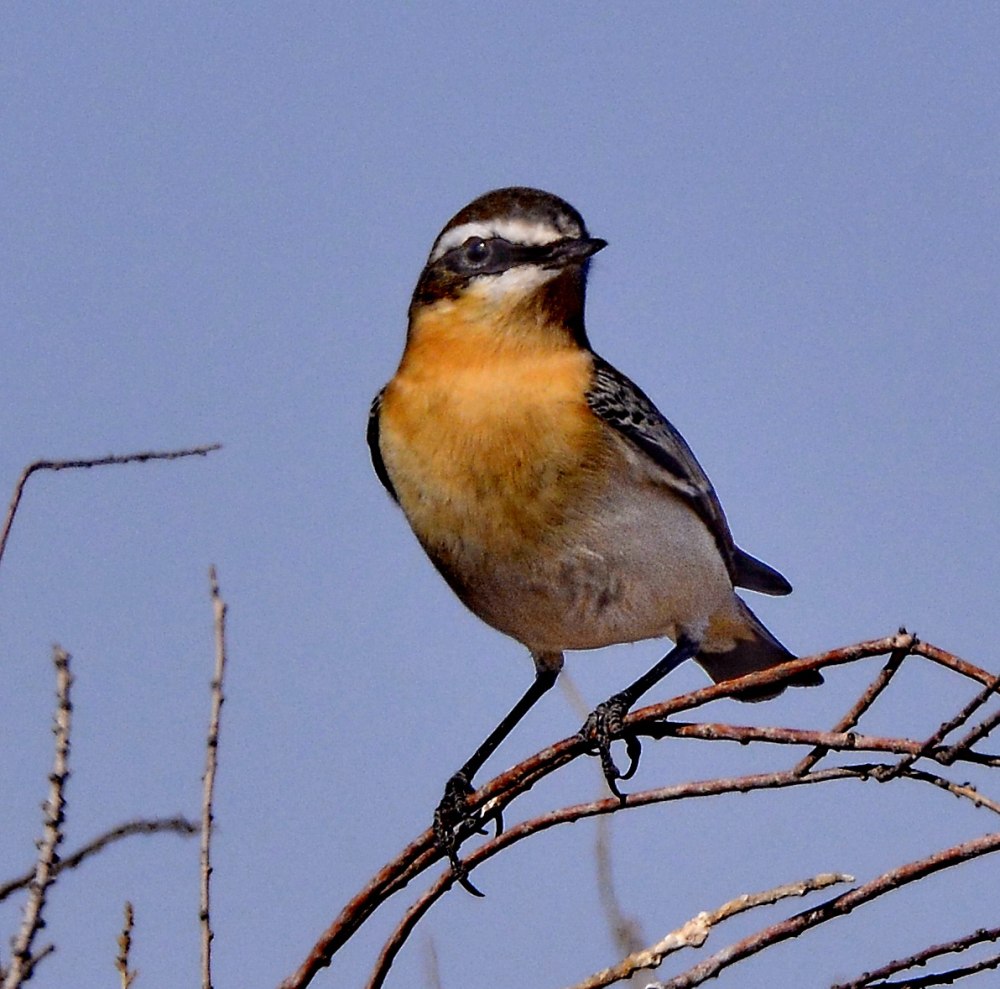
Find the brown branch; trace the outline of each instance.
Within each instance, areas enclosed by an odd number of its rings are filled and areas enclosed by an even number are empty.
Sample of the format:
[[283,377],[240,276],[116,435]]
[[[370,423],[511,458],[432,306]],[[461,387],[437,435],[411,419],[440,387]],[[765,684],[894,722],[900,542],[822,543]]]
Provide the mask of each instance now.
[[933,986],[946,985],[951,985],[960,979],[989,970],[1000,968],[1000,953],[970,965],[939,973],[935,973],[920,977],[908,979],[903,983],[884,983],[885,989],[890,989],[894,985],[899,989],[928,989]]
[[959,798],[971,800],[976,807],[984,807],[1000,815],[1000,803],[980,794],[976,788],[969,783],[959,784],[928,772],[911,767],[903,773],[902,777],[928,783],[951,793]]
[[[627,795],[624,803],[613,797],[575,805],[549,812],[514,826],[472,851],[464,861],[469,871],[521,840],[553,827],[589,818],[617,813],[625,809],[693,798],[718,796],[727,793],[786,788],[850,779],[864,781],[874,777],[875,771],[887,767],[883,765],[863,765],[832,767],[802,776],[792,770],[684,783]],[[380,989],[397,954],[416,926],[430,908],[453,884],[452,871],[446,870],[408,909],[383,947],[365,989]],[[314,971],[301,982],[290,979],[282,984],[282,989],[296,989],[309,984]],[[908,773],[900,778],[922,780],[927,775],[914,770],[915,776]]]
[[960,740],[942,753],[941,760],[944,764],[949,765],[964,751],[968,750],[978,741],[988,736],[991,731],[1000,723],[1000,709],[971,730]]
[[[621,734],[646,734],[652,737],[661,737],[672,732],[665,719],[682,712],[696,709],[719,699],[731,697],[748,688],[775,684],[794,673],[845,664],[887,653],[908,643],[911,638],[906,632],[892,636],[868,641],[797,660],[737,679],[715,684],[633,711],[625,718]],[[519,793],[529,789],[546,776],[588,751],[588,743],[576,735],[551,745],[480,788],[469,802],[470,810],[475,811],[489,803],[504,807]],[[984,684],[993,683],[994,675],[932,646],[935,660],[962,675]],[[831,733],[814,732],[801,734],[799,744],[839,744],[850,749],[851,733],[846,733],[839,738]],[[998,757],[967,753],[962,758],[988,765],[995,765]],[[921,744],[910,740],[898,740],[900,753],[915,751]],[[771,741],[780,741],[778,734],[772,734]],[[925,645],[919,642],[914,650]]]
[[[944,651],[915,640],[906,632],[803,658],[735,680],[713,685],[637,710],[626,717],[623,732],[663,736],[676,732],[666,718],[733,695],[749,687],[774,685],[793,673],[834,666],[908,649],[983,685],[993,683],[993,675]],[[415,877],[441,859],[429,828],[379,871],[341,910],[297,969],[282,984],[283,989],[300,989],[310,983],[315,974],[330,964],[334,955],[390,896],[406,887]],[[499,810],[554,771],[587,752],[588,744],[577,735],[551,745],[482,786],[468,801],[472,813],[487,805]],[[781,741],[787,744],[837,745],[846,750],[859,750],[858,736],[848,732],[799,732],[793,742],[794,729],[753,729],[758,740]],[[769,786],[790,786],[833,779],[862,778],[876,767],[853,766],[815,772],[799,779],[792,772],[765,774]],[[407,924],[414,924],[435,898],[451,885],[448,873],[410,907],[383,953],[391,964],[393,941],[400,934],[405,941]],[[765,783],[734,785],[732,779],[683,785],[680,789],[685,797],[763,787]],[[467,859],[471,867],[500,850],[521,832],[516,828],[477,849]],[[917,750],[922,743],[909,739],[880,740],[881,748],[872,749],[906,755]],[[621,807],[616,799],[581,806],[601,809],[581,814],[612,813]],[[636,806],[661,799],[680,799],[678,795],[648,799],[648,793],[629,795],[624,806]],[[988,765],[1000,764],[1000,758],[963,752],[963,759]],[[562,822],[561,811],[540,820],[552,820],[547,826]],[[688,727],[691,732],[707,730]]]
[[43,916],[48,889],[55,880],[54,870],[58,859],[58,848],[64,838],[62,828],[65,817],[65,786],[70,774],[68,763],[72,717],[71,691],[73,679],[69,664],[71,656],[58,646],[53,647],[53,660],[56,672],[56,689],[57,701],[54,721],[55,751],[48,798],[44,805],[44,823],[43,836],[38,845],[38,855],[33,878],[30,882],[22,926],[12,945],[12,958],[3,983],[3,989],[16,989],[29,979],[40,956],[33,955],[32,949],[35,936],[44,925]]
[[[683,783],[627,795],[624,803],[612,797],[579,804],[546,813],[507,829],[503,833],[479,846],[466,857],[465,863],[469,871],[521,840],[554,827],[593,817],[621,812],[625,809],[692,798],[710,797],[728,793],[804,786],[845,779],[867,779],[875,766],[864,765],[849,767],[831,767],[802,778],[789,771]],[[418,922],[430,908],[455,882],[449,868],[408,909],[384,946],[365,989],[380,989],[397,954]],[[310,971],[304,965],[295,976],[282,984],[282,989],[297,989],[308,984],[317,969]]]
[[217,767],[221,709],[224,701],[223,687],[226,657],[225,623],[227,607],[220,594],[216,571],[212,565],[209,573],[214,622],[215,664],[211,688],[211,713],[206,748],[206,766],[203,778],[203,789],[200,855],[200,903],[199,920],[200,928],[202,989],[212,989],[211,962],[211,947],[214,936],[211,925],[210,902],[211,856],[214,786]]
[[960,658],[938,647],[922,641],[918,641],[914,644],[912,652],[984,685],[988,685],[993,682],[994,676],[983,669]]
[[[836,751],[865,751],[912,755],[920,754],[935,761],[943,762],[947,750],[943,748],[924,750],[924,743],[913,740],[860,734],[852,732],[840,733],[783,727],[761,726],[743,726],[715,723],[654,722],[648,725],[639,724],[635,733],[648,737],[659,739],[670,737],[691,738],[712,741],[729,741],[744,745],[754,742],[791,745],[810,745]],[[970,752],[960,752],[957,758],[971,763],[993,767],[1000,766],[1000,755]]]
[[[993,677],[989,683],[956,715],[942,723],[938,728],[923,744],[917,752],[907,756],[887,771],[886,780],[901,774],[917,761],[938,748],[945,737],[958,727],[965,723],[972,714],[992,697],[1000,681],[999,677]],[[950,758],[954,759],[964,746],[960,743],[946,750]]]
[[831,989],[864,989],[877,980],[883,980],[892,975],[910,968],[921,966],[933,958],[963,951],[976,944],[1000,939],[1000,926],[989,930],[981,929],[946,943],[931,946],[902,959],[896,960],[876,970],[864,973],[856,979],[848,983],[842,983],[832,986]]
[[171,460],[195,456],[203,456],[221,448],[221,444],[216,443],[197,447],[167,451],[145,451],[122,455],[110,455],[100,458],[68,460],[38,460],[25,467],[16,484],[0,534],[0,562],[2,560],[14,519],[20,503],[26,483],[34,473],[44,470],[56,471],[144,462],[152,460]]
[[825,903],[770,926],[720,951],[684,972],[665,982],[651,984],[646,989],[691,989],[716,976],[731,965],[772,945],[796,936],[809,929],[851,912],[858,907],[896,889],[935,873],[1000,849],[1000,833],[991,833],[938,852],[884,873],[872,880]]
[[[857,725],[862,717],[888,685],[906,657],[910,652],[916,642],[916,637],[908,634],[902,627],[899,633],[901,637],[908,636],[909,641],[901,641],[892,651],[888,660],[878,675],[853,705],[837,723],[832,730],[839,733],[848,731]],[[807,772],[826,755],[829,749],[819,744],[796,765],[795,770],[801,774]]]
[[[171,818],[149,819],[139,819],[119,825],[105,832],[54,864],[53,875],[57,876],[63,871],[75,868],[108,845],[122,839],[138,834],[151,834],[171,831],[188,837],[199,832],[198,826],[185,818],[178,816]],[[29,885],[34,875],[34,868],[0,886],[0,903],[17,890]]]

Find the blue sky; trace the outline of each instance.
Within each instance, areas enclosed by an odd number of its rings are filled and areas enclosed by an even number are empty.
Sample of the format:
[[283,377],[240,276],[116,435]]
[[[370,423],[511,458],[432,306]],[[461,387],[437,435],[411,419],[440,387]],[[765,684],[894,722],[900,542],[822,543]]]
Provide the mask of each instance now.
[[[400,356],[409,295],[440,226],[472,197],[501,184],[532,184],[564,196],[611,245],[593,264],[587,319],[593,346],[643,387],[686,436],[716,485],[739,543],[788,574],[796,594],[753,605],[789,648],[804,654],[907,627],[976,663],[996,668],[1000,203],[1000,15],[994,5],[578,4],[7,5],[0,35],[0,481],[9,487],[30,460],[223,442],[210,460],[34,477],[0,572],[0,641],[6,672],[0,875],[29,862],[50,758],[51,642],[73,652],[77,684],[68,845],[136,814],[197,813],[212,650],[207,568],[215,562],[230,609],[231,665],[219,779],[216,889],[217,985],[272,985],[291,970],[342,902],[427,823],[444,782],[527,684],[531,666],[521,649],[467,614],[434,572],[370,471],[363,435],[368,404]],[[622,898],[651,938],[733,895],[831,868],[869,876],[996,825],[943,795],[899,783],[891,791],[853,784],[780,798],[745,797],[618,815],[612,832]],[[446,985],[566,985],[616,958],[595,903],[589,826],[523,845],[475,875],[488,899],[451,895],[428,919]],[[109,984],[122,901],[135,900],[140,986],[193,984],[197,975],[196,846],[156,837],[116,848],[57,888],[48,931],[61,948],[37,973],[37,986]],[[881,907],[774,951],[719,986],[780,986],[809,964],[816,986],[996,920],[979,906],[1000,877],[995,863]],[[927,734],[968,695],[938,672],[912,668],[872,719],[872,728]],[[831,673],[827,687],[757,707],[720,706],[713,718],[828,727],[864,684],[861,669]],[[591,704],[618,689],[661,655],[659,643],[571,655],[567,668]],[[664,743],[649,752],[635,787],[764,764],[755,754]],[[488,766],[497,771],[576,728],[580,717],[557,691],[545,700]],[[550,807],[599,793],[597,769],[586,764],[528,797],[526,808]],[[389,920],[379,921],[317,985],[358,986]],[[421,936],[400,956],[392,985],[424,985]],[[673,674],[663,694],[705,682],[695,667]]]

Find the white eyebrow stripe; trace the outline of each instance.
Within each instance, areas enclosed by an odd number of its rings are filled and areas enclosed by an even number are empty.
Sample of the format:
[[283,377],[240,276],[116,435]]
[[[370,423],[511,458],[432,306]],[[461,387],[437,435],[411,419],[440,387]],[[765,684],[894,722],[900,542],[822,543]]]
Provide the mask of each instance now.
[[471,237],[479,237],[485,239],[500,237],[514,244],[536,246],[550,244],[570,236],[579,236],[579,232],[564,232],[547,223],[514,219],[499,219],[491,221],[476,221],[460,225],[445,231],[434,245],[428,263],[433,263],[450,250],[460,245]]

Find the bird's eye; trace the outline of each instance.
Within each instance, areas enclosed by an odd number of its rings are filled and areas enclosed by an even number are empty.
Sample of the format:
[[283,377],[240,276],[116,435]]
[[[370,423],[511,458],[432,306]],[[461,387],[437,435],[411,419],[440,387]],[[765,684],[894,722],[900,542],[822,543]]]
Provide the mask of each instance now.
[[485,263],[490,257],[490,246],[487,241],[481,238],[469,238],[463,245],[464,260],[469,264],[473,266],[479,266]]

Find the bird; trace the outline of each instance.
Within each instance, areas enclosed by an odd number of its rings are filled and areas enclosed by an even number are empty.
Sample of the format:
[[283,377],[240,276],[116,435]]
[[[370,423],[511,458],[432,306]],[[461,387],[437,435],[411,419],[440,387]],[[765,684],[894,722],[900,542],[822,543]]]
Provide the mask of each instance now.
[[[734,588],[785,596],[792,587],[781,573],[737,547],[715,489],[684,439],[640,388],[593,350],[585,326],[585,298],[590,261],[608,242],[590,235],[580,213],[564,199],[539,189],[509,186],[483,194],[451,217],[434,242],[409,306],[405,346],[397,371],[372,402],[366,434],[375,473],[403,514],[428,557],[461,601],[479,618],[528,648],[536,675],[521,699],[449,782],[434,817],[434,834],[460,883],[477,895],[457,854],[474,775],[529,709],[555,684],[566,653],[655,638],[671,639],[675,646],[652,669],[593,711],[580,732],[594,745],[611,791],[623,799],[617,783],[635,773],[639,740],[626,736],[631,766],[621,773],[610,754],[611,738],[622,736],[623,718],[634,702],[680,663],[693,658],[716,683],[787,662],[795,658],[760,622]],[[818,672],[804,672],[764,689],[744,692],[740,699],[766,699],[790,685],[813,686],[823,682]]]

